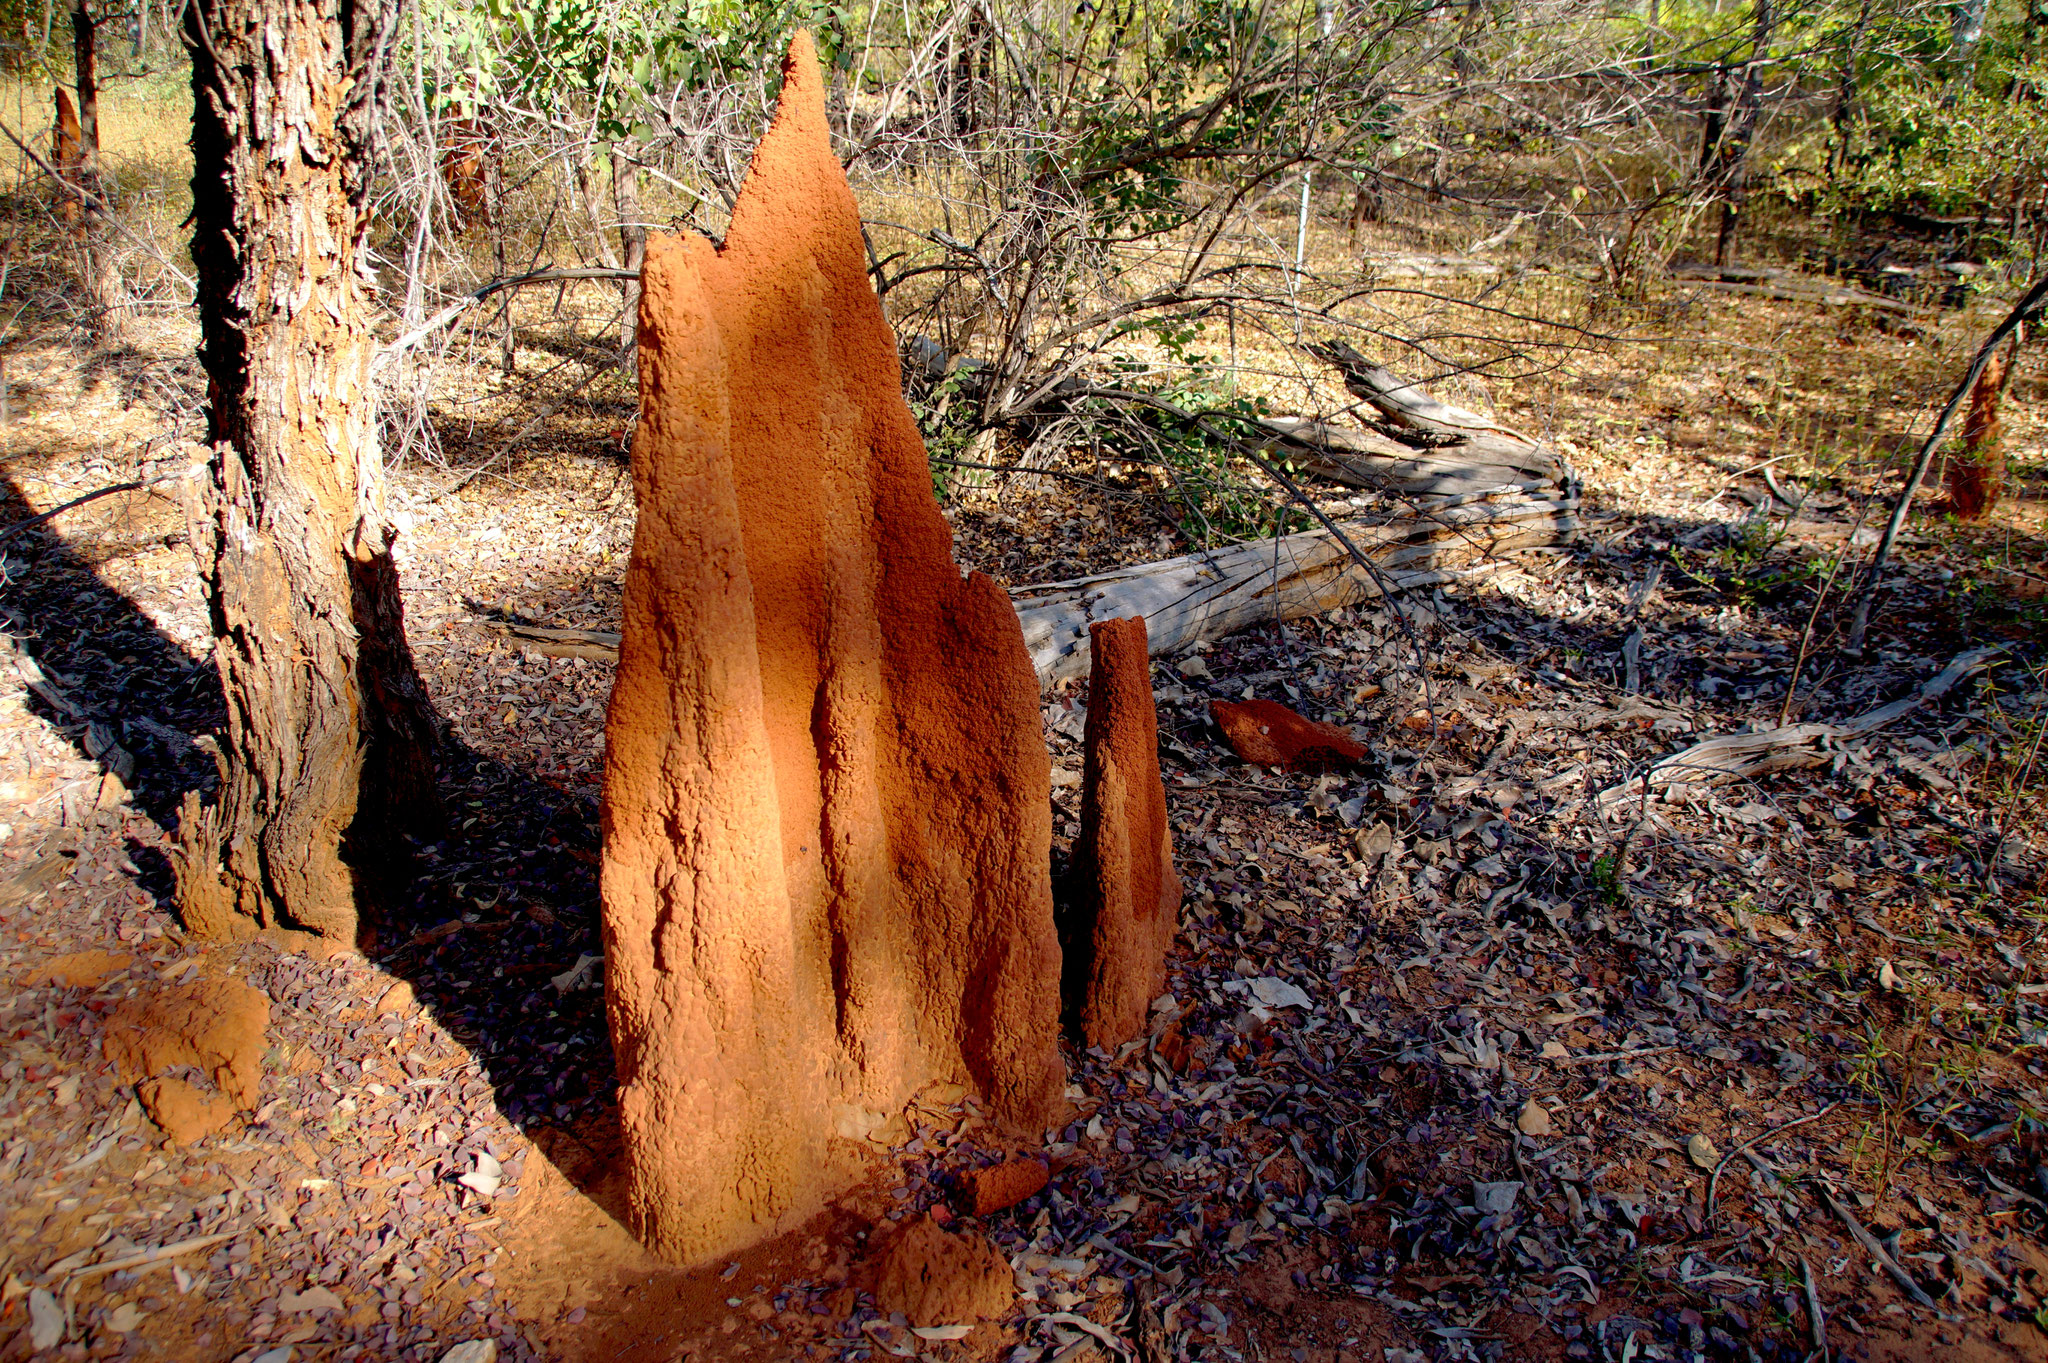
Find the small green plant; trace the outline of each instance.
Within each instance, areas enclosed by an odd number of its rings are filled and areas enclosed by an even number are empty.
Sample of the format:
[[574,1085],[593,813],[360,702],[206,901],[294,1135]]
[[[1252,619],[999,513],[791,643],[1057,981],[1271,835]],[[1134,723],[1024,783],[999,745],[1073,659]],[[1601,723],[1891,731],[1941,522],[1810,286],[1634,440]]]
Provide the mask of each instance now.
[[1611,908],[1626,907],[1625,889],[1621,879],[1619,858],[1614,854],[1604,854],[1593,861],[1587,878],[1596,896],[1602,904]]
[[1238,437],[1271,411],[1267,399],[1237,393],[1235,375],[1214,356],[1194,349],[1208,330],[1206,322],[1185,315],[1155,314],[1121,323],[1115,336],[1143,335],[1173,362],[1169,383],[1157,384],[1160,366],[1127,354],[1113,356],[1109,366],[1125,387],[1159,402],[1108,400],[1100,436],[1105,453],[1154,468],[1167,487],[1167,496],[1181,513],[1183,534],[1199,545],[1290,532],[1308,527],[1307,514],[1291,507],[1275,508],[1269,484],[1253,463],[1244,456]]

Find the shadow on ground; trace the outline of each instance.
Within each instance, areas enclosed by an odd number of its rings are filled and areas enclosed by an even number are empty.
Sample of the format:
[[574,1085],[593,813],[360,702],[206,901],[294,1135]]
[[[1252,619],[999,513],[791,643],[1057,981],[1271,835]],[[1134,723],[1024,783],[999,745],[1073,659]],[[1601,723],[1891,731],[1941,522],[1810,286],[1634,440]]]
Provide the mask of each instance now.
[[[576,963],[601,953],[597,893],[598,809],[593,798],[568,793],[453,741],[442,758],[441,791],[450,819],[434,842],[408,835],[417,873],[372,913],[365,948],[369,959],[413,985],[422,1004],[483,1063],[503,1114],[522,1126],[574,1182],[615,1217],[623,1214],[609,1174],[617,1146],[612,1058],[605,1023],[601,973]],[[132,757],[130,785],[136,807],[174,838],[182,794],[194,788],[210,799],[217,780],[210,746],[226,715],[212,663],[194,660],[47,524],[16,533],[5,543],[6,573],[0,588],[0,622],[48,681],[33,693],[31,710],[102,767],[125,765],[105,740]],[[168,910],[174,901],[170,866],[160,849],[130,845],[141,883]],[[18,525],[35,514],[12,480],[0,480],[0,525]]]

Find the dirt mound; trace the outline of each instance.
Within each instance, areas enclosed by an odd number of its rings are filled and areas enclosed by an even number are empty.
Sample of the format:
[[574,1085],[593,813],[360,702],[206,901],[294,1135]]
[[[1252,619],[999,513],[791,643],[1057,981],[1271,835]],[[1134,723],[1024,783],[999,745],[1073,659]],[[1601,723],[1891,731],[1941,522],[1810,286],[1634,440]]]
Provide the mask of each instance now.
[[226,1098],[213,1095],[196,1085],[180,1078],[145,1079],[137,1088],[137,1096],[146,1114],[170,1139],[180,1145],[189,1144],[225,1129],[236,1114],[236,1105]]
[[[269,1020],[269,1000],[263,993],[241,982],[203,978],[125,1002],[108,1015],[102,1039],[103,1053],[114,1062],[123,1081],[138,1084],[138,1097],[154,1122],[176,1141],[186,1143],[223,1128],[236,1112],[257,1108],[265,1034]],[[219,1092],[216,1098],[178,1072],[193,1069],[210,1079]]]
[[950,1233],[928,1218],[919,1218],[884,1244],[874,1268],[872,1292],[881,1311],[901,1314],[915,1327],[961,1324],[1000,1318],[1016,1300],[1016,1285],[1010,1266],[991,1242],[976,1232]]
[[99,949],[89,949],[61,954],[26,972],[23,982],[28,985],[50,984],[61,987],[96,988],[110,978],[129,968],[134,961],[131,955],[113,953]]
[[603,882],[609,1000],[636,1230],[661,1255],[690,1263],[749,1244],[818,1210],[835,1179],[825,1155],[837,1105],[887,1111],[932,1080],[971,1084],[1010,1122],[1043,1125],[1062,1098],[1064,1074],[1057,1046],[1059,955],[1050,895],[1050,778],[1033,673],[1015,611],[990,579],[956,570],[919,435],[902,397],[895,345],[867,276],[857,209],[829,140],[817,59],[802,34],[791,46],[780,110],[754,159],[722,247],[691,235],[650,241],[640,322],[642,412],[633,458],[638,521],[626,585],[620,662],[608,717]]
[[1071,901],[1063,916],[1066,1000],[1085,1043],[1110,1049],[1144,1032],[1151,1001],[1164,990],[1166,955],[1175,934],[1182,889],[1174,868],[1158,754],[1157,718],[1150,676],[1147,631],[1142,617],[1100,622],[1091,626],[1091,683],[1084,742],[1081,834],[1074,847]]
[[1246,762],[1298,772],[1340,771],[1354,767],[1366,754],[1366,749],[1341,727],[1309,720],[1286,707],[1271,701],[1253,699],[1240,702],[1211,701],[1210,713],[1232,748]]

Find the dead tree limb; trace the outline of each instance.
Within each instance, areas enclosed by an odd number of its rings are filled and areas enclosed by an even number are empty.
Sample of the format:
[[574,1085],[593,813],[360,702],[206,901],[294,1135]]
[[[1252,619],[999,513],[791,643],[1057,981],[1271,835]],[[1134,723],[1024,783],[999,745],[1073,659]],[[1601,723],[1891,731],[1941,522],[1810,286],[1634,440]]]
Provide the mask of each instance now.
[[[1578,533],[1576,483],[1554,450],[1478,414],[1450,406],[1339,345],[1316,351],[1344,369],[1347,385],[1384,415],[1387,432],[1268,418],[1248,441],[1216,424],[1242,416],[1186,410],[1149,393],[1091,388],[1078,396],[1154,407],[1238,449],[1320,523],[1317,529],[1056,582],[1012,587],[1011,593],[1041,685],[1087,674],[1090,623],[1136,615],[1145,618],[1153,656],[1170,656],[1257,623],[1296,619],[1433,585],[1485,576],[1506,566],[1500,557],[1514,550],[1567,543]],[[617,633],[501,623],[492,625],[537,652],[592,658],[614,657]],[[1292,465],[1389,496],[1379,509],[1336,519],[1274,461],[1283,455]]]
[[[1041,683],[1085,675],[1089,667],[1088,626],[1095,621],[1139,615],[1145,618],[1153,656],[1171,656],[1254,624],[1299,618],[1381,597],[1384,591],[1328,529],[1322,529],[1070,580],[1011,589]],[[1564,543],[1577,532],[1576,497],[1562,496],[1473,503],[1420,517],[1340,523],[1337,529],[1377,570],[1391,592],[1486,575],[1507,566],[1496,557],[1514,549]]]
[[1829,762],[1839,744],[1885,727],[1941,697],[1958,682],[1980,670],[2005,651],[1994,645],[1963,652],[1915,692],[1843,723],[1803,723],[1708,739],[1660,760],[1640,776],[1600,792],[1601,807],[1610,809],[1626,801],[1669,786],[1710,785],[1777,771],[1820,766]]

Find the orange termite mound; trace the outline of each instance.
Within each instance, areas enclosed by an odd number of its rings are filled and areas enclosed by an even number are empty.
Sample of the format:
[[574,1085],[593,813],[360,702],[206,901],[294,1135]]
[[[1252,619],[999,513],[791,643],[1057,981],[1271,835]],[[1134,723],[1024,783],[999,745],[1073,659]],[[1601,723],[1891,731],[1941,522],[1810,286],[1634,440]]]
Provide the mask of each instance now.
[[[53,132],[52,161],[66,186],[75,187],[82,185],[85,163],[83,129],[71,96],[62,86],[54,88],[55,121]],[[58,190],[58,215],[66,224],[75,224],[81,218],[81,208],[73,188],[60,186]]]
[[829,144],[819,66],[807,34],[791,44],[777,118],[756,153],[722,247],[689,233],[649,241],[639,324],[642,412],[632,461],[639,520],[626,582],[624,633],[608,719],[602,880],[608,987],[635,1232],[657,1253],[687,1264],[728,1252],[806,1218],[834,1191],[827,1141],[935,1080],[969,1084],[1012,1123],[1043,1126],[1064,1096],[1057,1037],[1060,960],[1050,893],[1050,770],[1037,707],[1037,684],[1014,609],[990,579],[956,570],[919,435],[902,399],[895,344],[867,277],[855,201]]
[[1064,925],[1066,996],[1085,1044],[1109,1049],[1143,1033],[1152,1001],[1164,990],[1166,957],[1176,930],[1182,889],[1174,868],[1158,754],[1157,719],[1150,674],[1147,630],[1142,617],[1093,623],[1089,705],[1084,736],[1082,830],[1073,851],[1072,898]]
[[1240,702],[1211,701],[1210,714],[1237,755],[1249,764],[1274,766],[1293,771],[1318,772],[1348,770],[1364,758],[1367,750],[1341,727],[1308,719],[1275,702],[1253,699]]
[[1963,432],[1964,450],[1949,460],[1946,481],[1952,513],[1963,520],[1981,520],[2001,498],[2007,465],[2001,445],[2000,402],[2007,378],[2006,357],[1993,353],[1971,391]]

